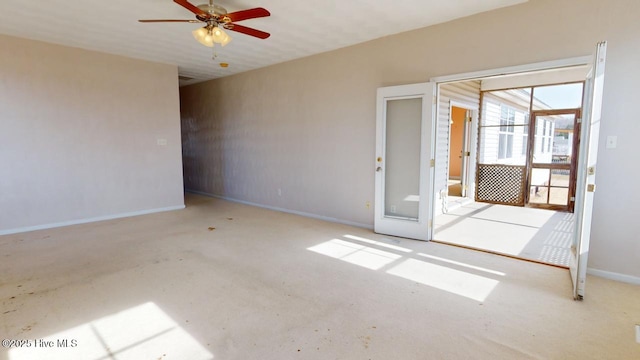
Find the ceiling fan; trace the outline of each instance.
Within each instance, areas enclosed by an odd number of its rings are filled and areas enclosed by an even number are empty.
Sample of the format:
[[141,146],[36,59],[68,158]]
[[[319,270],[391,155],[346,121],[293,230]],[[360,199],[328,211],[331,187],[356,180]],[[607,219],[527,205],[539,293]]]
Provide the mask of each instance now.
[[256,29],[236,24],[235,22],[256,18],[270,16],[269,11],[260,7],[229,13],[224,7],[214,4],[213,0],[209,0],[209,3],[196,6],[185,0],[175,0],[173,1],[195,14],[196,19],[186,20],[175,20],[171,19],[153,20],[138,20],[143,23],[168,22],[177,22],[204,23],[207,25],[192,32],[193,36],[202,44],[209,47],[213,47],[215,42],[224,46],[232,40],[223,30],[224,29],[241,33],[261,39],[269,38],[270,34]]

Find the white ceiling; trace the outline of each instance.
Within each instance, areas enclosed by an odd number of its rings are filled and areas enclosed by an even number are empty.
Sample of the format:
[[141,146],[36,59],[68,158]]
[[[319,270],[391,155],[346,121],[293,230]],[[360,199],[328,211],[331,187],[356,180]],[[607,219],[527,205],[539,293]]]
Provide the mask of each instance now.
[[[264,40],[229,31],[233,39],[225,48],[216,46],[217,58],[212,60],[213,50],[200,44],[192,37],[191,31],[203,25],[191,23],[139,23],[137,19],[194,19],[194,15],[171,0],[0,0],[0,34],[22,37],[152,61],[178,65],[180,75],[194,79],[180,84],[192,83],[225,76],[348,46],[389,35],[448,21],[481,12],[525,2],[528,0],[333,0],[314,1],[294,0],[216,0],[215,3],[223,6],[230,12],[256,7],[264,7],[272,13],[270,17],[243,21],[238,23],[271,33],[271,37]],[[220,62],[230,63],[228,68],[220,68]],[[207,0],[191,0],[195,6]]]

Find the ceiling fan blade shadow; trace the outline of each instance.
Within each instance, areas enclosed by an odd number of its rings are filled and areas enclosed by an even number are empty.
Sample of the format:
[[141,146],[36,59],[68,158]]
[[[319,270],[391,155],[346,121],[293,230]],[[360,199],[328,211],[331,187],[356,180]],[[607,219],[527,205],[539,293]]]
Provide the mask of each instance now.
[[232,22],[234,22],[251,19],[270,16],[270,12],[264,8],[258,7],[260,8],[255,8],[244,10],[239,11],[226,14],[226,16],[230,18]]

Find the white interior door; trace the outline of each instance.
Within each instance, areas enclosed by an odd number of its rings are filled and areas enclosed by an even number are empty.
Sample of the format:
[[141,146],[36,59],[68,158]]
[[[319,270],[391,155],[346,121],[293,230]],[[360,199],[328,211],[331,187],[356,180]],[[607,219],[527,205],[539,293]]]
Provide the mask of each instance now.
[[379,88],[377,92],[376,158],[375,187],[375,210],[374,229],[378,233],[421,240],[431,240],[430,194],[433,174],[431,170],[433,122],[434,114],[435,82],[407,85]]
[[575,228],[572,248],[573,258],[570,268],[575,299],[580,299],[584,296],[588,257],[593,198],[595,190],[595,179],[599,131],[601,120],[601,114],[606,52],[606,42],[602,42],[597,45],[592,67],[586,80],[582,113],[581,138],[576,189],[575,216]]

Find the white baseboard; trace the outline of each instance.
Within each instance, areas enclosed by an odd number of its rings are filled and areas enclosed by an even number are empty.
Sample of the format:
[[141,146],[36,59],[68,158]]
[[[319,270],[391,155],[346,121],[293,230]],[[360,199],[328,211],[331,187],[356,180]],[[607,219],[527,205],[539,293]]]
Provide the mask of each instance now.
[[124,213],[90,218],[73,220],[69,221],[54,223],[25,227],[4,230],[0,230],[0,235],[6,235],[25,232],[47,229],[94,222],[129,217],[176,210],[184,209],[186,205],[179,205],[168,207],[160,208]]
[[208,193],[199,191],[191,190],[187,189],[186,192],[224,200],[233,202],[281,212],[293,214],[310,218],[336,223],[357,227],[373,230],[373,226],[371,225],[348,221],[340,219],[329,217],[319,215],[311,213],[297,211],[284,208],[277,207],[255,203],[251,202]]
[[597,269],[590,268],[586,269],[588,274],[612,280],[628,283],[636,285],[640,285],[640,277],[638,277],[612,272]]

